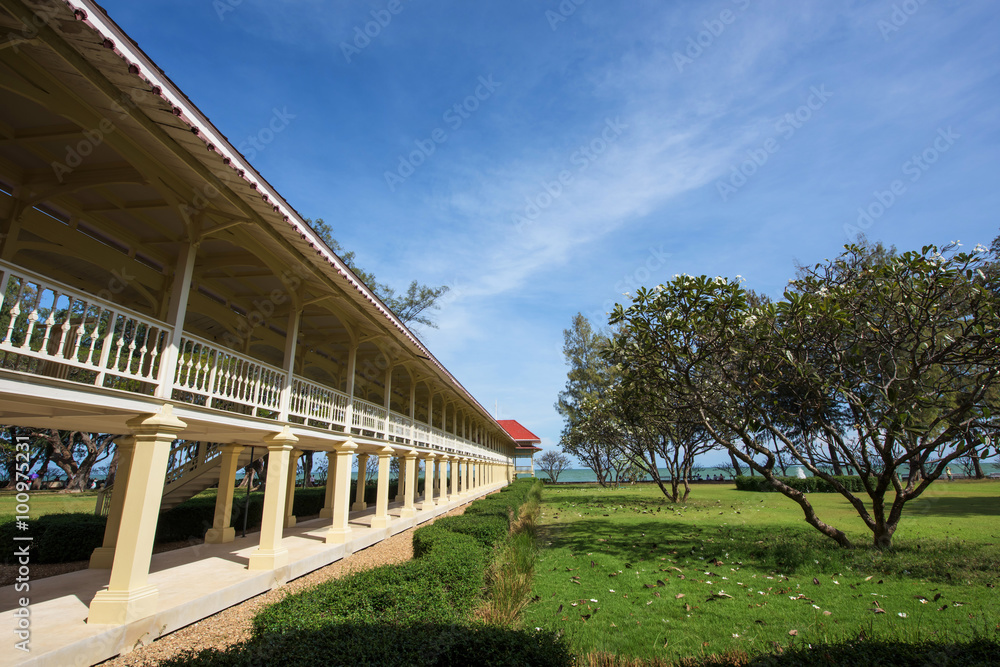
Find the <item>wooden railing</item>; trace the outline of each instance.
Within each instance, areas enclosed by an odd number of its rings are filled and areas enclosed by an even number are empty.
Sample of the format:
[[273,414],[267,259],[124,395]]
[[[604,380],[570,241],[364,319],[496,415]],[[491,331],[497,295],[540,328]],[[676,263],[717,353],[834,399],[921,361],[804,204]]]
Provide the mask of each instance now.
[[[73,381],[145,395],[154,395],[161,381],[169,382],[172,400],[209,408],[278,420],[282,413],[281,396],[288,376],[285,371],[186,332],[180,337],[176,365],[160,373],[160,362],[173,333],[170,325],[0,260],[0,369]],[[374,437],[499,461],[506,459],[486,447],[356,397],[352,400],[346,393],[293,375],[288,403],[288,421],[341,432],[357,431]],[[189,457],[178,461],[171,467],[180,477],[199,462]]]
[[383,437],[388,433],[387,420],[388,412],[384,407],[355,397],[353,401],[352,420],[352,426],[357,429],[374,433],[377,437]]
[[281,370],[185,333],[181,340],[177,364],[175,368],[173,397],[177,400],[235,412],[275,418],[280,405],[280,396],[286,373]]
[[349,401],[346,393],[293,376],[291,399],[289,411],[290,416],[302,418],[307,425],[330,429],[343,430],[346,423],[347,406]]
[[0,262],[0,294],[3,300],[0,306],[0,348],[2,368],[81,382],[96,386],[118,388],[135,393],[152,394],[158,379],[160,357],[171,331],[168,326],[106,300],[86,294],[5,262]]

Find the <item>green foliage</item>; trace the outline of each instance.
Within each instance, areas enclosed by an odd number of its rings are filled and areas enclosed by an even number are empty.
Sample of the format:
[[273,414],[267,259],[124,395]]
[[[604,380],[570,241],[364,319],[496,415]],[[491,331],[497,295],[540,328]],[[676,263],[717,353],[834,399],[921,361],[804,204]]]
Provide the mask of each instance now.
[[188,654],[162,664],[218,666],[328,664],[427,665],[511,665],[567,666],[572,663],[564,642],[551,632],[520,632],[473,623],[472,612],[482,598],[485,586],[485,574],[494,546],[506,539],[509,531],[509,518],[532,492],[533,479],[509,485],[504,491],[472,503],[463,516],[444,518],[413,532],[415,559],[405,564],[385,566],[353,574],[287,597],[263,610],[254,620],[252,640],[223,651],[211,650]]
[[23,543],[13,541],[14,536],[30,535],[33,539],[30,543],[29,556],[32,563],[58,563],[89,559],[94,549],[102,545],[106,522],[106,517],[100,517],[90,513],[66,513],[45,515],[31,522],[27,532],[17,530],[15,522],[11,521],[0,524],[0,545],[4,546],[2,557],[4,563],[12,563],[16,561],[12,551]]
[[299,667],[303,665],[376,665],[384,667],[412,667],[488,665],[492,667],[570,667],[573,663],[564,641],[549,632],[523,632],[477,624],[439,624],[419,622],[401,625],[358,622],[327,625],[321,629],[292,629],[285,633],[269,635],[262,639],[241,644],[224,651],[211,649],[197,653],[191,652],[160,663],[163,667]]
[[[838,493],[831,483],[823,478],[811,476],[803,478],[795,477],[778,477],[777,479],[788,486],[799,491],[810,493]],[[758,476],[737,476],[735,480],[736,488],[741,491],[766,492],[777,492],[776,488],[765,478]],[[831,476],[831,480],[837,481],[849,491],[853,493],[865,491],[861,477],[857,476]]]
[[[193,497],[160,515],[157,526],[156,538],[157,542],[170,542],[204,537],[206,531],[212,527],[216,502],[216,492],[207,492]],[[260,527],[262,520],[264,492],[250,493],[248,506],[246,494],[237,490],[235,494],[230,525],[240,531],[244,524],[244,512],[247,513],[246,527],[251,530]],[[326,490],[322,487],[296,488],[293,504],[293,514],[299,517],[318,515],[324,504]]]
[[395,314],[403,324],[408,325],[412,323],[422,324],[432,328],[438,328],[427,312],[439,308],[438,301],[450,288],[444,285],[435,288],[412,281],[404,294],[397,294],[395,290],[387,284],[378,282],[374,274],[359,267],[355,262],[356,253],[352,251],[345,251],[333,236],[333,228],[321,218],[314,220],[305,219],[325,242],[347,265]]
[[445,517],[436,521],[434,525],[446,530],[474,537],[484,548],[490,548],[507,536],[509,529],[509,523],[505,517],[489,514],[478,515]]
[[[824,468],[843,464],[876,482],[864,491],[870,503],[844,489],[879,548],[889,548],[906,504],[918,498],[949,464],[982,445],[999,426],[996,408],[1000,385],[995,363],[1000,356],[1000,277],[993,274],[983,248],[963,254],[955,244],[901,253],[876,245],[850,245],[834,260],[801,269],[780,300],[772,303],[742,286],[740,279],[682,276],[651,289],[640,288],[628,306],[616,305],[609,321],[618,330],[605,355],[620,371],[623,403],[632,404],[654,394],[667,414],[672,409],[696,416],[701,426],[736,459],[766,477],[773,476],[780,455],[825,478]],[[785,488],[786,495],[798,502],[808,523],[846,548],[853,546],[842,529],[821,520],[805,496]]]

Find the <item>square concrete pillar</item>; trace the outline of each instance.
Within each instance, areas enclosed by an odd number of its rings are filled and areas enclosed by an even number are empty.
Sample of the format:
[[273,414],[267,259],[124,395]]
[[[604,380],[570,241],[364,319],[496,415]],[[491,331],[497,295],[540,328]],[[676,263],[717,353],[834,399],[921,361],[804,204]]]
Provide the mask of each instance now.
[[332,524],[326,535],[326,542],[340,544],[346,542],[351,532],[349,521],[350,487],[353,452],[357,449],[357,445],[350,439],[336,446],[336,454],[337,464],[335,485],[333,493],[333,509]]
[[434,500],[434,469],[436,454],[431,454],[425,455],[425,471],[424,492],[423,501],[421,505],[421,510],[431,510],[435,508],[436,504]]
[[403,457],[397,455],[397,493],[395,497],[395,502],[403,502],[405,498],[405,475],[404,470],[405,466]]
[[385,447],[378,452],[378,488],[376,504],[376,511],[371,526],[378,529],[388,528],[391,518],[388,513],[388,502],[390,467],[391,459],[394,450],[390,447]]
[[126,423],[134,436],[134,445],[127,480],[120,490],[125,492],[108,589],[97,592],[89,607],[88,624],[110,624],[121,625],[153,615],[157,610],[158,592],[155,586],[148,585],[149,567],[171,445],[178,435],[187,425],[173,415],[172,405],[165,404],[158,414],[140,416]]
[[367,505],[364,499],[364,494],[367,481],[367,465],[369,458],[369,454],[360,454],[358,457],[358,471],[356,487],[356,496],[355,501],[352,507],[352,511],[361,511],[366,509]]
[[448,463],[447,459],[443,455],[438,463],[438,481],[439,493],[440,493],[437,505],[441,506],[445,505],[450,501],[447,486],[447,471]]
[[235,540],[235,529],[230,525],[232,514],[236,475],[239,467],[239,456],[245,448],[240,445],[230,444],[224,446],[221,455],[219,484],[212,528],[207,531],[205,537],[205,542],[211,544],[227,543]]
[[417,452],[414,450],[409,450],[404,454],[403,459],[405,471],[404,475],[405,480],[404,504],[400,516],[403,518],[413,517],[416,512],[414,501],[414,492],[416,485],[416,470]]
[[333,497],[336,474],[336,452],[327,452],[326,454],[328,463],[325,489],[324,506],[320,511],[319,518],[333,518]]
[[294,512],[294,498],[296,486],[298,460],[302,456],[304,452],[294,448],[290,454],[285,502],[284,523],[284,528],[294,527],[297,522]]
[[459,461],[457,458],[452,457],[450,461],[451,473],[450,499],[455,501],[459,496],[458,483]]
[[291,454],[298,439],[287,426],[280,432],[264,438],[268,452],[266,485],[259,546],[250,556],[248,570],[272,570],[285,566],[288,561],[288,553],[282,544],[282,537],[286,505],[287,483]]
[[135,442],[134,436],[128,435],[116,439],[119,460],[116,472],[114,485],[107,492],[111,492],[111,502],[102,545],[94,550],[91,557],[89,567],[93,569],[111,569],[125,501],[125,493]]

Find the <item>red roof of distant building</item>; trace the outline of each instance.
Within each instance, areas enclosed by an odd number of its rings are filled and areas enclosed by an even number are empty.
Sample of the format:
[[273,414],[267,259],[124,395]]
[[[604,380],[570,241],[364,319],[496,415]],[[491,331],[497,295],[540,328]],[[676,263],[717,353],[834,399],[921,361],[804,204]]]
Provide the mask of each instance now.
[[532,447],[533,443],[540,443],[541,439],[515,420],[497,420],[500,425],[517,443],[518,449],[541,449],[537,447]]

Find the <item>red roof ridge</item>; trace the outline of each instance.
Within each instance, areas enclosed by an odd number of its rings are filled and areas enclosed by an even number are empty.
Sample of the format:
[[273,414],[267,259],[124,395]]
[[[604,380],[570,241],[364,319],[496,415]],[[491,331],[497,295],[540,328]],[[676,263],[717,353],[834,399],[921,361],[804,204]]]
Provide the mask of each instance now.
[[516,420],[510,419],[504,420],[497,420],[497,422],[508,434],[514,440],[520,442],[527,442],[540,443],[541,439],[536,435],[530,431]]

